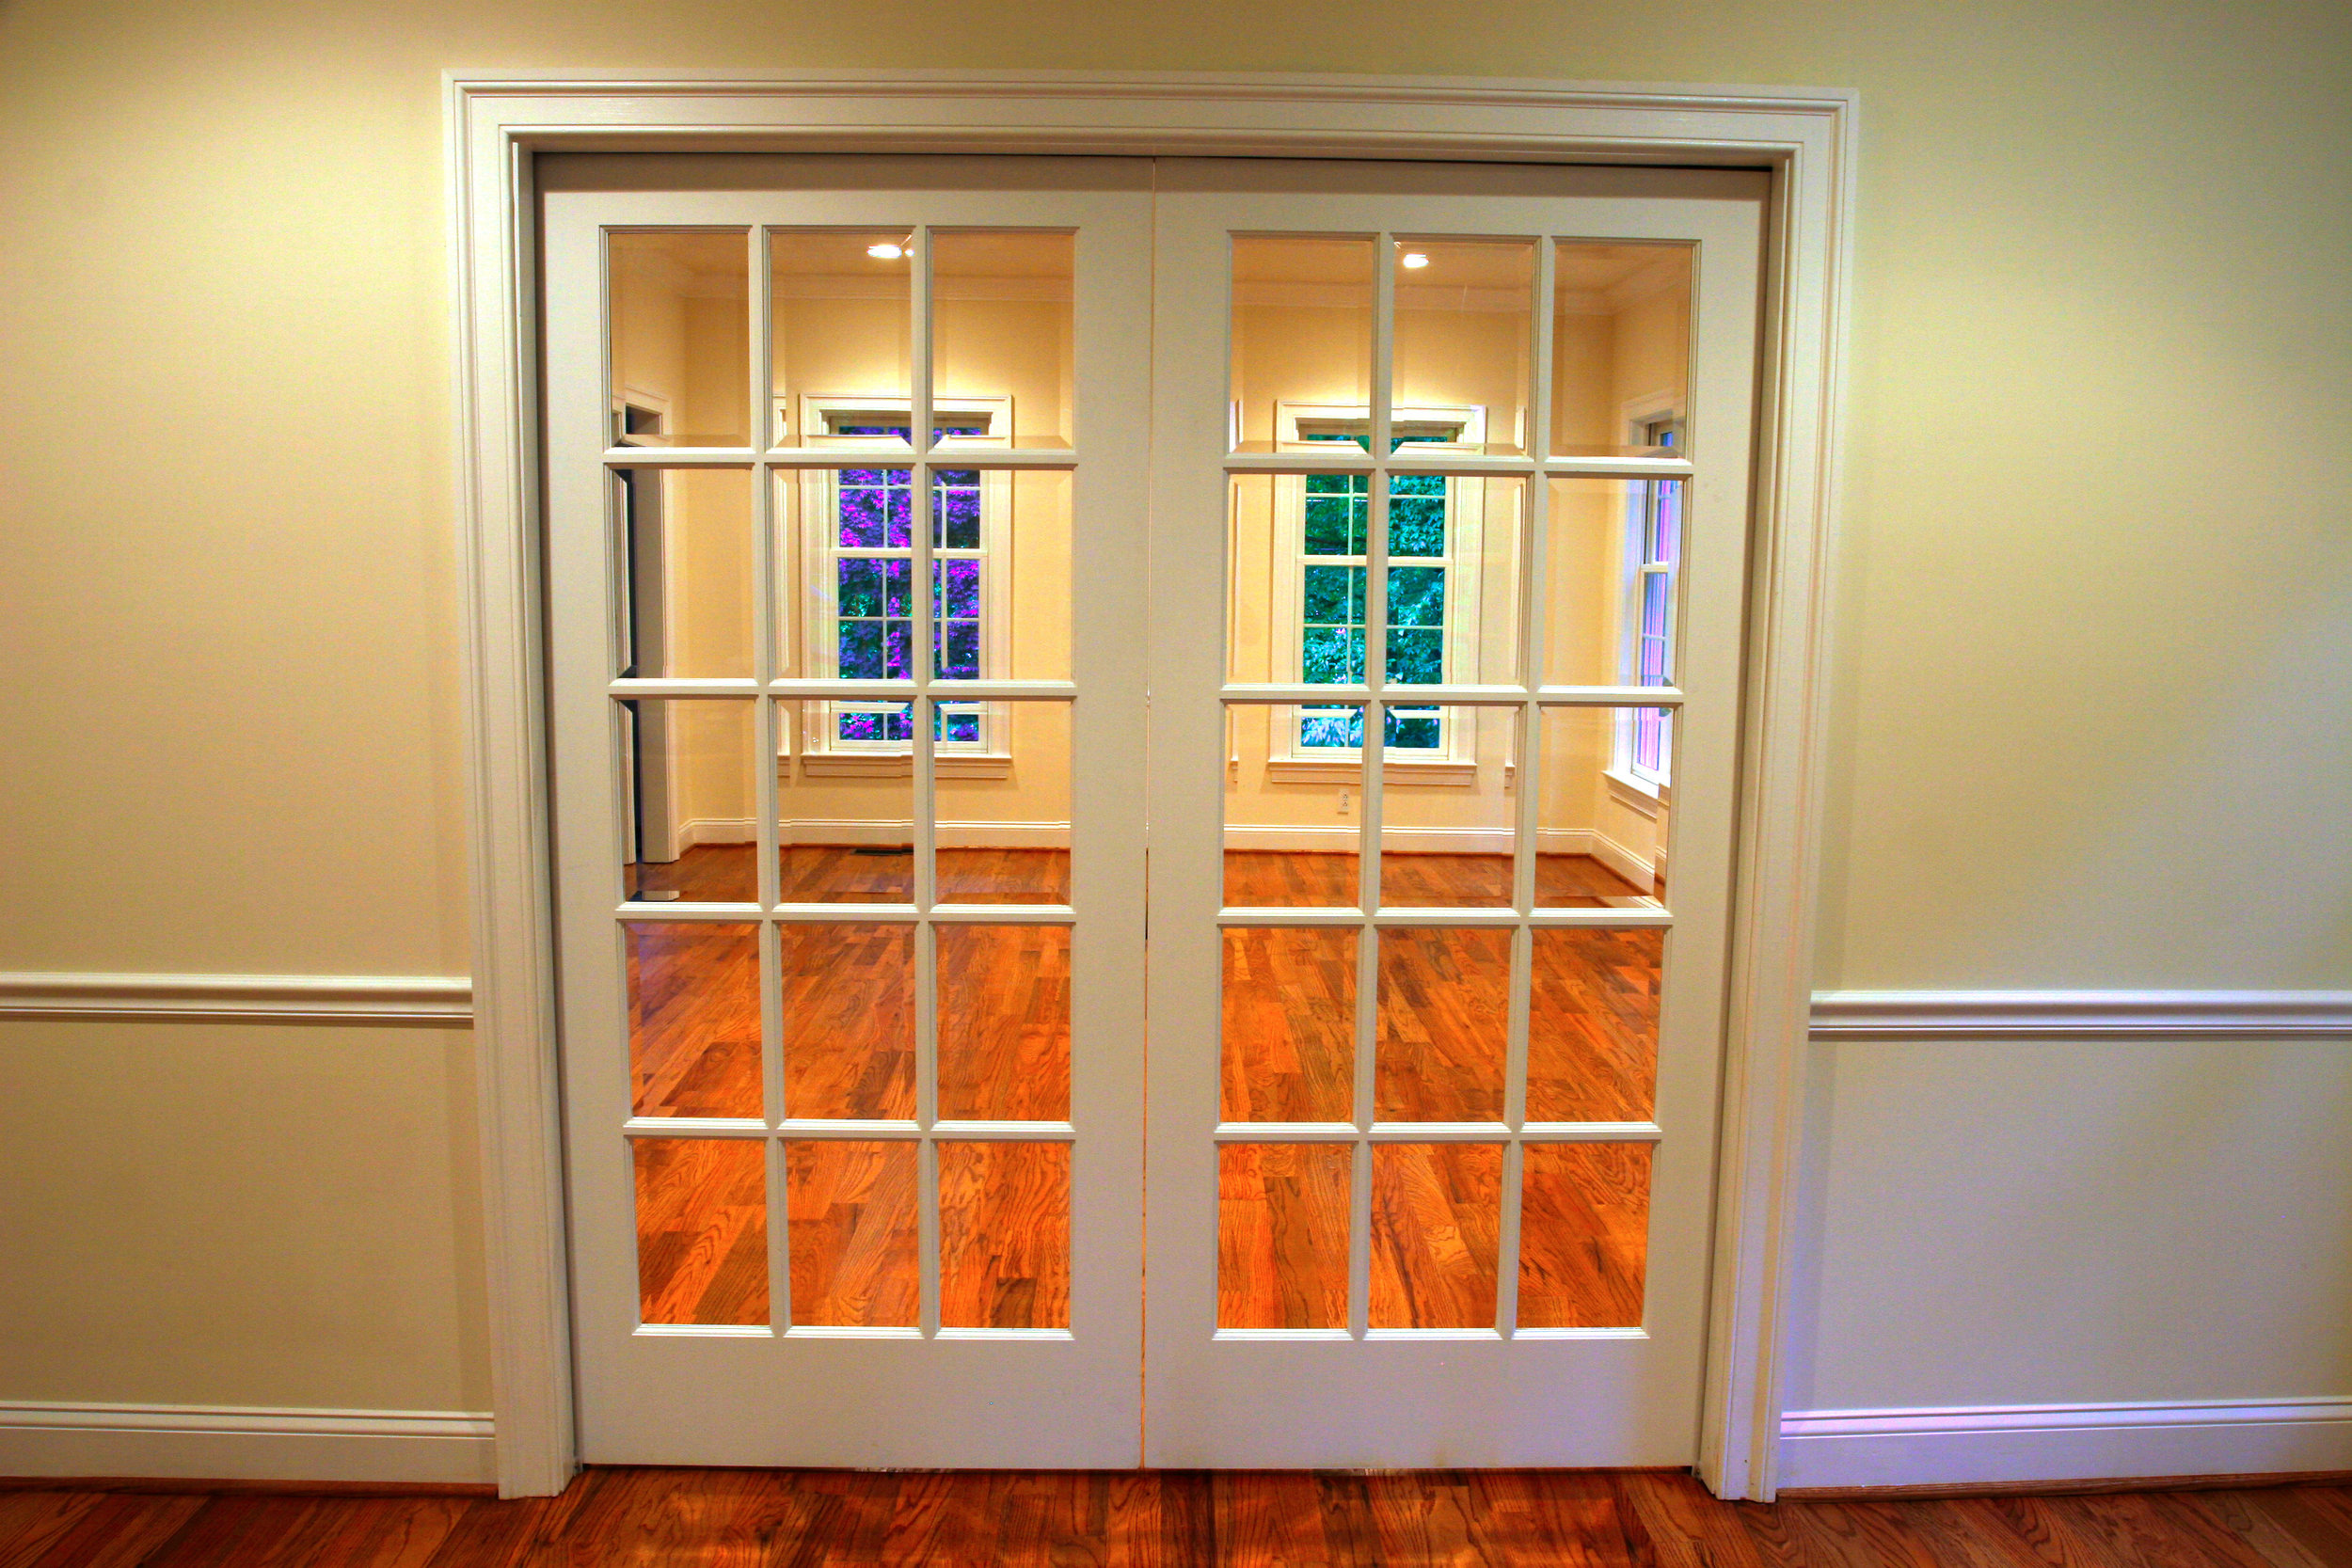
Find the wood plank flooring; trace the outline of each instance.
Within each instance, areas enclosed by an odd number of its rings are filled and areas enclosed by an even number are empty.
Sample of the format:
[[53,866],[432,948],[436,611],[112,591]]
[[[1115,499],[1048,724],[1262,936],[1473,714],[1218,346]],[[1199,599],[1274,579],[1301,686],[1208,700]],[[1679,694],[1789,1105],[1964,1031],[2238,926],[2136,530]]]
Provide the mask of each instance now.
[[2352,1561],[2352,1488],[2337,1484],[1889,1501],[1719,1502],[1684,1474],[1642,1471],[1314,1472],[872,1472],[592,1468],[557,1498],[314,1496],[39,1489],[0,1492],[0,1564],[8,1568],[199,1568],[244,1564],[318,1568],[689,1568],[715,1565],[1003,1564],[1233,1565],[1239,1568],[1515,1563],[1586,1568],[2342,1568]]
[[[786,1109],[798,1117],[909,1118],[914,1114],[914,936],[903,925],[850,923],[783,927],[779,939]],[[1221,1114],[1230,1121],[1342,1121],[1352,1117],[1357,966],[1354,931],[1266,926],[1226,932]],[[942,1115],[974,1119],[1061,1120],[1070,1105],[1069,931],[1058,927],[942,927],[937,946]],[[644,1116],[761,1116],[757,927],[651,919],[628,928],[634,1110]],[[1493,1120],[1502,1117],[1511,941],[1502,930],[1391,927],[1379,946],[1375,1115],[1385,1120]],[[1651,1114],[1663,931],[1553,928],[1535,935],[1528,1108],[1535,1120],[1644,1120]],[[785,1155],[795,1323],[899,1327],[914,1322],[914,1205],[911,1145],[793,1143]],[[1501,1164],[1494,1146],[1385,1145],[1375,1161],[1372,1319],[1377,1326],[1482,1327],[1494,1322]],[[765,1323],[763,1177],[752,1146],[709,1140],[639,1140],[641,1281],[647,1322]],[[1220,1304],[1229,1327],[1327,1327],[1345,1319],[1347,1175],[1331,1154],[1238,1145],[1222,1155]],[[1067,1321],[1067,1158],[1041,1143],[953,1151],[943,1196],[943,1310],[956,1326],[1053,1327]],[[1624,1326],[1640,1323],[1647,1211],[1646,1152],[1591,1145],[1531,1158],[1526,1175],[1520,1313],[1531,1326]],[[1248,907],[1347,902],[1354,897],[1355,856],[1239,851],[1227,855],[1228,897]],[[798,846],[785,851],[788,898],[813,903],[908,896],[910,856]],[[963,901],[1066,896],[1067,855],[1042,850],[944,850],[939,880]],[[1384,863],[1387,895],[1434,907],[1473,907],[1508,882],[1505,856],[1397,855]],[[696,898],[738,894],[753,880],[750,847],[703,846],[644,874]],[[1634,896],[1633,887],[1587,856],[1542,856],[1550,898],[1599,903]]]

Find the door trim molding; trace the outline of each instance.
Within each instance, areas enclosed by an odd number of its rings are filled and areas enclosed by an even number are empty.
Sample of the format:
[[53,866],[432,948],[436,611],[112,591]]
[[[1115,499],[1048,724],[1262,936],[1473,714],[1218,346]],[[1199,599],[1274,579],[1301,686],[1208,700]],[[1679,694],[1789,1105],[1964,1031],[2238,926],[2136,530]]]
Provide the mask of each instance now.
[[508,1497],[559,1492],[575,1467],[541,664],[534,158],[543,151],[715,150],[1222,155],[1694,165],[1766,168],[1773,179],[1760,359],[1749,647],[1712,1298],[1699,1471],[1720,1496],[1771,1498],[1775,1481],[1787,1256],[1798,1162],[1796,1100],[1807,1030],[1826,678],[1828,577],[1835,525],[1854,184],[1854,94],[1805,88],[1638,87],[1514,80],[1062,72],[812,72],[771,78],[458,71],[444,76],[465,610],[475,998],[499,1481]]

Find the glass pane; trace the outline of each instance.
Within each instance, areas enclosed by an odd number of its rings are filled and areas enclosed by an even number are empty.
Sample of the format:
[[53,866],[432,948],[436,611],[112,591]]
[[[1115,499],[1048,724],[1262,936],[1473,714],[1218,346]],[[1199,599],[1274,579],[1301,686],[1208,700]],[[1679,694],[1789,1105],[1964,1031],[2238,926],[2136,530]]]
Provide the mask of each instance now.
[[[1395,241],[1393,444],[1400,448],[1421,440],[1448,438],[1470,451],[1524,455],[1532,374],[1534,242],[1527,240],[1406,240]],[[1458,419],[1462,407],[1476,411],[1469,429],[1424,430],[1431,413]]]
[[750,472],[731,469],[614,469],[614,552],[623,577],[614,674],[624,677],[746,678],[753,674],[753,610],[755,587]]
[[941,1142],[939,1148],[942,1325],[948,1327],[1066,1328],[1070,1325],[1071,1147],[1061,1142]]
[[1652,1144],[1572,1143],[1525,1146],[1521,1228],[1518,1323],[1521,1327],[1639,1327],[1643,1321]]
[[1659,1004],[1665,930],[1656,927],[1623,929],[1556,927],[1533,931],[1533,982],[1526,1115],[1530,1121],[1650,1120],[1653,1113],[1657,1059]]
[[1380,1144],[1372,1147],[1372,1243],[1369,1322],[1372,1328],[1491,1328],[1495,1323],[1502,1147],[1484,1144]]
[[758,928],[755,924],[627,923],[622,927],[628,995],[632,1110],[635,1116],[759,1117],[762,1114]]
[[1232,703],[1227,706],[1228,749],[1223,827],[1225,903],[1236,907],[1352,907],[1358,904],[1361,822],[1360,704],[1307,708]]
[[1381,828],[1381,903],[1388,907],[1502,907],[1512,903],[1517,799],[1504,785],[1518,718],[1514,710],[1454,705],[1420,707],[1391,705],[1383,710],[1389,744]]
[[1545,682],[1554,685],[1671,685],[1683,502],[1682,481],[1632,482],[1581,479],[1549,482],[1548,577],[1540,610],[1545,635]]
[[791,1322],[796,1326],[913,1327],[918,1323],[919,1279],[917,1258],[917,1146],[912,1141],[795,1140],[785,1145],[790,1250]]
[[1229,927],[1223,931],[1221,1119],[1229,1121],[1346,1121],[1352,1117],[1358,935],[1354,927]]
[[681,447],[749,445],[749,242],[746,230],[728,231],[619,231],[609,235],[614,445]]
[[1379,929],[1375,1116],[1381,1121],[1472,1121],[1502,1119],[1512,933],[1506,928],[1396,927]]
[[616,736],[624,787],[624,881],[626,897],[651,902],[693,901],[755,902],[757,896],[754,699],[633,699],[615,703]]
[[991,473],[990,480],[1009,489],[1009,511],[1004,536],[1012,555],[1002,580],[1009,592],[1004,645],[993,656],[982,672],[989,678],[1058,680],[1071,678],[1073,476],[1063,471]]
[[911,1119],[914,1117],[914,927],[910,924],[783,924],[778,927],[786,1115],[803,1118]]
[[778,833],[783,903],[909,903],[914,897],[914,788],[908,703],[787,700],[778,703],[779,738],[790,755],[778,763]]
[[935,927],[940,1117],[946,1119],[1064,1120],[1070,1116],[1070,928],[1066,927],[943,924]]
[[1217,1324],[1228,1329],[1343,1329],[1347,1324],[1348,1222],[1353,1148],[1349,1144],[1225,1144],[1218,1148],[1219,1267]]
[[1525,484],[1518,479],[1453,479],[1431,475],[1393,475],[1390,481],[1387,677],[1391,684],[1515,684],[1518,678],[1519,557]]
[[663,1324],[765,1325],[770,1322],[764,1139],[647,1139],[632,1140],[642,1323]]
[[1073,384],[1073,323],[1074,237],[1068,233],[1018,230],[963,230],[932,233],[934,392],[937,399],[993,398],[1010,400],[1011,441],[1021,447],[1069,447],[1072,443],[1070,390]]
[[1374,294],[1375,242],[1369,238],[1237,234],[1232,241],[1233,287],[1232,397],[1235,451],[1262,452],[1279,450],[1286,424],[1293,441],[1302,438],[1297,420],[1333,411],[1360,418],[1370,402]]
[[1687,245],[1560,241],[1555,255],[1552,451],[1559,455],[1661,454],[1650,424],[1665,414],[1680,415],[1688,388],[1692,247]]
[[1072,704],[1061,701],[944,704],[935,752],[936,888],[940,903],[1067,904],[1070,899],[1072,813]]
[[[776,230],[771,231],[773,442],[778,445],[824,445],[846,439],[875,444],[904,444],[911,355],[911,232],[900,230]],[[882,399],[881,409],[856,406],[860,395]],[[897,402],[895,425],[889,417],[891,401]]]
[[1669,810],[1664,787],[1641,778],[1633,761],[1644,709],[1548,706],[1541,710],[1539,827],[1535,904],[1543,908],[1653,907],[1664,897]]

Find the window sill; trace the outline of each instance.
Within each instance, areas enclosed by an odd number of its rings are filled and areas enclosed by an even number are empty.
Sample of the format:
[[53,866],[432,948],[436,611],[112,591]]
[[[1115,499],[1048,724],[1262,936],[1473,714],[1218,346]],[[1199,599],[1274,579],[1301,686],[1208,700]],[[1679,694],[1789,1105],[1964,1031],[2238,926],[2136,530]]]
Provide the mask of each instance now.
[[[1477,782],[1477,764],[1470,760],[1389,760],[1383,764],[1384,785],[1474,787]],[[1267,778],[1270,783],[1307,784],[1354,784],[1362,782],[1360,762],[1277,756],[1266,763]]]
[[1655,819],[1671,802],[1671,787],[1645,781],[1623,769],[1613,768],[1603,771],[1612,799],[1646,818]]
[[[913,775],[913,758],[909,753],[811,752],[800,756],[800,772],[804,778],[907,778]],[[934,777],[944,779],[1003,780],[1011,776],[1011,757],[1005,753],[944,753],[934,754]],[[788,770],[790,758],[779,758],[780,770]]]

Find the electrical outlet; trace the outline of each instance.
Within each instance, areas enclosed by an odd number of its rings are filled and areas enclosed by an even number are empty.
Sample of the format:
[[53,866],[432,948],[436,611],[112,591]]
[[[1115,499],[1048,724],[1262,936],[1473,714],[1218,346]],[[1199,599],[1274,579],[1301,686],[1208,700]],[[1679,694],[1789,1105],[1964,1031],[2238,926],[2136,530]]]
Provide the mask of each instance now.
[[1342,816],[1348,816],[1353,810],[1353,797],[1351,791],[1343,790],[1338,797],[1338,814]]

